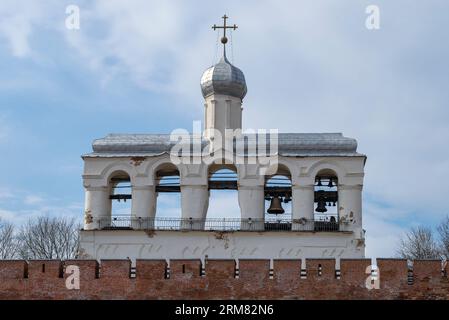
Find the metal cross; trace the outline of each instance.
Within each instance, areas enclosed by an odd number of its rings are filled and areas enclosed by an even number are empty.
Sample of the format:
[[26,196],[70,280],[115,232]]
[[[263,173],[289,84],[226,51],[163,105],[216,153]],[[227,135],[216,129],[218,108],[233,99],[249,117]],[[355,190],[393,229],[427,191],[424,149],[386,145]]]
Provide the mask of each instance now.
[[215,23],[212,27],[213,30],[219,29],[223,29],[223,38],[222,36],[221,41],[224,45],[227,43],[226,30],[227,29],[231,29],[235,30],[239,27],[235,24],[232,26],[228,26],[226,25],[226,21],[228,18],[225,13],[225,15],[221,18],[224,20],[223,26],[217,26]]

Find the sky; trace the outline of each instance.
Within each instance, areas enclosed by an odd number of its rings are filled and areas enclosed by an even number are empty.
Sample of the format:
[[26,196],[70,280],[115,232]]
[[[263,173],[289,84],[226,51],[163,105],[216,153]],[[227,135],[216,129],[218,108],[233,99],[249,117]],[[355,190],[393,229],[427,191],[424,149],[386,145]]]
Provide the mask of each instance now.
[[[358,151],[367,155],[363,197],[363,215],[368,257],[394,257],[399,237],[408,228],[421,224],[434,226],[448,214],[447,196],[449,188],[449,41],[448,1],[442,0],[391,1],[379,0],[225,1],[69,0],[1,0],[0,5],[0,156],[0,218],[18,224],[38,215],[75,217],[81,221],[83,215],[84,193],[81,178],[83,166],[81,155],[90,152],[92,141],[111,133],[168,133],[177,128],[192,130],[192,121],[203,119],[203,103],[199,83],[202,72],[218,59],[217,33],[210,28],[225,12],[239,27],[232,35],[228,56],[232,63],[242,69],[247,81],[248,93],[244,100],[243,128],[277,128],[282,132],[339,132],[358,140]],[[238,209],[235,194],[222,194],[211,201],[210,213],[223,216]],[[368,30],[365,25],[367,5],[377,5],[380,11],[380,30]],[[80,9],[80,30],[66,29],[67,5],[77,5]],[[170,212],[177,212],[169,198],[158,204]]]

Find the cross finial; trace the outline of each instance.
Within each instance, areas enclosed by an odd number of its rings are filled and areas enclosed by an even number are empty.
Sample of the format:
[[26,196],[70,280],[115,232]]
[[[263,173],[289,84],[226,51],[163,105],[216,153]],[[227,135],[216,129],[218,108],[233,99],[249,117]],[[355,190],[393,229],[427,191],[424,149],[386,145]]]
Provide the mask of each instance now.
[[228,40],[226,36],[226,29],[231,29],[235,30],[239,27],[235,24],[231,26],[227,26],[226,20],[228,19],[228,15],[227,17],[225,13],[223,17],[222,16],[223,21],[223,25],[221,26],[217,26],[215,23],[212,27],[213,30],[219,29],[223,29],[223,36],[221,39],[221,41],[224,46],[224,55],[225,53],[225,46]]

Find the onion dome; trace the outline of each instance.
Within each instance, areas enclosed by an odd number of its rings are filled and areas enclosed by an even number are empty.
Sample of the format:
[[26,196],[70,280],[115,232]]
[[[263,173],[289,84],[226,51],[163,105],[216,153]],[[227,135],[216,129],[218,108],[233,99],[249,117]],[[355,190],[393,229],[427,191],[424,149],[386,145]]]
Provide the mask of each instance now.
[[205,98],[213,94],[218,94],[227,95],[243,99],[247,92],[247,88],[243,72],[238,68],[232,65],[227,59],[225,53],[218,63],[206,70],[203,74],[201,80],[201,88],[203,97]]

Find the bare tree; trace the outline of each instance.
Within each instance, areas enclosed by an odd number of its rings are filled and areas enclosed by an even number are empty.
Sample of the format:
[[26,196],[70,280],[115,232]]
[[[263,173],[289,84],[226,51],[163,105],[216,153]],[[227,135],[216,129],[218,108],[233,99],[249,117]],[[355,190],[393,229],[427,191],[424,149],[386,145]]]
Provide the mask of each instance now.
[[79,247],[79,232],[80,226],[73,219],[61,218],[39,217],[33,220],[29,220],[21,229],[18,235],[20,246],[19,254],[22,259],[68,259],[75,258]]
[[399,248],[397,252],[398,256],[408,259],[437,259],[441,258],[437,242],[434,237],[432,230],[429,228],[424,226],[420,226],[415,228],[411,228],[404,236],[400,241]]
[[18,244],[17,239],[15,235],[15,229],[13,224],[6,222],[0,221],[0,260],[13,259],[17,257]]
[[440,250],[442,254],[447,258],[445,259],[449,259],[449,215],[438,225],[437,229],[440,239]]

